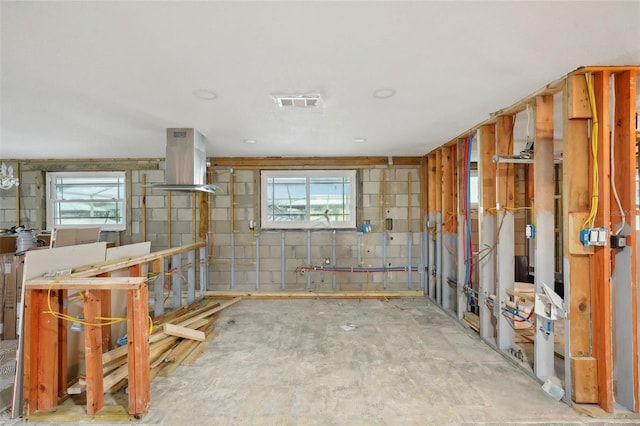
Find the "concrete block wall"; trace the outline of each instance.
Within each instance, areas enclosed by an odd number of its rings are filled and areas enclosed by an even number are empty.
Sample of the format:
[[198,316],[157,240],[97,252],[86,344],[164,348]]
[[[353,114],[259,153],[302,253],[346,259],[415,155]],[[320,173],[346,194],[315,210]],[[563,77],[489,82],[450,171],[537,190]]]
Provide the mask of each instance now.
[[[257,282],[261,290],[275,290],[283,288],[290,290],[313,288],[322,290],[397,289],[407,289],[407,272],[354,273],[318,271],[300,272],[302,266],[323,265],[326,258],[330,258],[331,265],[341,267],[417,266],[420,261],[420,192],[418,167],[397,167],[360,169],[359,205],[357,230],[316,230],[309,232],[305,230],[249,230],[249,220],[259,223],[259,170],[233,170],[234,194],[230,194],[231,171],[227,169],[214,169],[214,182],[224,190],[224,194],[214,196],[210,207],[213,247],[209,285],[209,289],[254,289]],[[196,206],[196,233],[199,225],[198,196],[190,193],[172,192],[170,206],[168,192],[143,187],[143,174],[147,185],[164,182],[164,162],[159,161],[157,170],[132,170],[129,200],[130,226],[123,232],[103,232],[101,239],[126,244],[143,242],[143,215],[146,215],[146,240],[151,242],[151,250],[156,251],[191,243],[198,239],[193,234],[193,207]],[[45,197],[44,180],[44,173],[39,171],[22,171],[20,178],[20,223],[31,228],[46,229]],[[0,229],[16,226],[16,190],[0,191]],[[364,235],[360,231],[364,219],[370,220],[373,231]],[[415,272],[410,274],[413,288],[419,288],[419,276]],[[410,259],[408,246],[409,232],[414,233]],[[392,219],[392,230],[386,231],[386,218]],[[169,243],[169,213],[171,217],[171,239]],[[309,235],[311,239],[309,254],[307,240]],[[386,259],[383,259],[384,249],[386,238]],[[66,170],[74,171],[72,162]],[[284,234],[284,253],[281,247]],[[118,171],[117,164],[110,168]]]
[[[164,162],[159,160],[157,170],[131,170],[131,192],[128,199],[130,206],[128,212],[131,216],[127,230],[119,232],[103,232],[100,238],[104,241],[118,241],[122,245],[144,241],[142,230],[142,216],[146,213],[146,240],[151,242],[151,251],[159,251],[169,247],[169,228],[168,224],[169,210],[169,198],[166,191],[155,190],[151,188],[143,189],[143,175],[145,175],[147,184],[164,183]],[[46,230],[46,211],[43,207],[46,203],[46,173],[39,171],[21,171],[19,190],[20,198],[20,219],[17,220],[16,188],[0,191],[0,229],[7,229],[20,224],[32,229]],[[197,197],[190,193],[172,192],[171,197],[171,247],[189,244],[195,241],[192,231],[193,204],[195,199],[197,209]],[[116,164],[105,165],[105,170],[123,170]],[[77,171],[71,162],[65,170],[69,171]],[[196,210],[196,230],[197,230],[199,215]],[[146,203],[146,212],[142,207]],[[146,160],[139,163],[148,163]],[[16,170],[16,164],[12,164]]]
[[[385,167],[359,170],[361,185],[359,189],[362,202],[358,209],[358,230],[272,230],[256,228],[253,232],[248,228],[250,219],[260,224],[259,209],[259,170],[238,170],[214,169],[214,182],[224,190],[224,194],[214,196],[213,217],[214,258],[211,267],[209,288],[215,290],[254,290],[258,284],[260,290],[295,290],[312,289],[324,291],[337,290],[384,289],[399,290],[408,288],[407,272],[382,272],[370,273],[315,271],[302,271],[301,267],[322,266],[328,258],[330,265],[336,267],[349,267],[368,266],[373,267],[418,265],[420,256],[420,202],[419,169],[415,167]],[[364,219],[370,220],[373,232],[365,234],[360,232]],[[413,288],[420,288],[418,272],[412,272],[411,279]],[[414,234],[410,262],[408,245],[410,231]],[[234,191],[233,198],[229,192],[231,173],[233,173]],[[386,218],[393,219],[392,229],[386,233]],[[386,258],[383,263],[384,238],[386,238]]]

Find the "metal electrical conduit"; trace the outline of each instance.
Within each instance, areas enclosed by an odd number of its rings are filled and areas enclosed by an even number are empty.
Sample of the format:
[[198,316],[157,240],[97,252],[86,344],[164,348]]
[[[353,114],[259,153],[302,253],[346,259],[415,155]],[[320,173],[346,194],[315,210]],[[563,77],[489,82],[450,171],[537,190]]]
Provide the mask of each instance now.
[[310,265],[312,266],[301,266],[295,269],[298,271],[318,271],[341,272],[355,272],[359,273],[366,272],[405,272],[409,271],[414,272],[418,272],[419,268],[414,266],[406,267],[408,266],[385,267],[361,267],[339,266]]

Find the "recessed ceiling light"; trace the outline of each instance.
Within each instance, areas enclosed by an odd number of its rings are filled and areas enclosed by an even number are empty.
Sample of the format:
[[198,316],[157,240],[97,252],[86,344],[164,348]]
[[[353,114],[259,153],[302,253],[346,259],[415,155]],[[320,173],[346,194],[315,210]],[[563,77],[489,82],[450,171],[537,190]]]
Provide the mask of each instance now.
[[366,142],[366,139],[364,138],[354,138],[353,141],[355,143],[362,143]]
[[391,97],[395,95],[396,92],[395,89],[389,88],[382,88],[374,91],[373,94],[374,97],[380,99],[386,99]]
[[217,94],[214,92],[210,90],[206,89],[198,89],[194,91],[193,90],[193,95],[200,99],[205,100],[213,100],[217,99]]
[[246,139],[245,138],[244,143],[249,144],[256,144],[257,142],[256,140],[250,139]]

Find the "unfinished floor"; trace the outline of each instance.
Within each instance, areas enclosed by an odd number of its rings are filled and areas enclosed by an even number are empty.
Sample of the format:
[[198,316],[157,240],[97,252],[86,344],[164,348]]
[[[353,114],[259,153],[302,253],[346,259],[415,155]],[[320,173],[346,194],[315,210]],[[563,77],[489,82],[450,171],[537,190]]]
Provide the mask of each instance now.
[[554,400],[541,389],[540,385],[482,342],[474,332],[466,329],[424,298],[384,300],[244,300],[221,312],[216,329],[218,336],[193,366],[180,368],[168,378],[158,377],[153,381],[151,409],[139,424],[292,425],[404,425],[484,423],[504,424],[515,423],[557,424],[612,423],[637,424],[638,420],[605,420],[582,416],[565,404]]

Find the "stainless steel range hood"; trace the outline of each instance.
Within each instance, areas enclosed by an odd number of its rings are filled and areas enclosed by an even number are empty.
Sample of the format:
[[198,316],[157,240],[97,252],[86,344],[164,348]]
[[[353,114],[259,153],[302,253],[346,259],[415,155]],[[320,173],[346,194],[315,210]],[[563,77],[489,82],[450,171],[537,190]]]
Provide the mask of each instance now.
[[221,189],[214,185],[206,183],[206,162],[205,139],[203,135],[193,128],[168,128],[167,133],[165,172],[165,183],[149,185],[154,189],[174,191],[221,193]]

